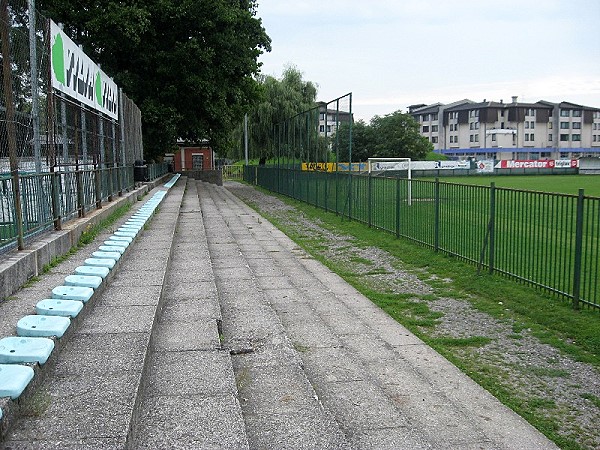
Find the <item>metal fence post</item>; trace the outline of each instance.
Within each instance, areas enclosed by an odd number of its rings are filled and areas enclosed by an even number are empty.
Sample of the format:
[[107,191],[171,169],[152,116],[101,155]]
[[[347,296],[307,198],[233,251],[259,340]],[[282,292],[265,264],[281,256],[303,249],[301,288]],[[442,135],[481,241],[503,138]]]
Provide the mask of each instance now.
[[581,278],[582,256],[583,227],[584,217],[584,189],[579,189],[577,201],[576,222],[575,253],[573,279],[573,309],[580,309],[580,296]]
[[395,222],[395,233],[397,238],[401,237],[400,236],[400,192],[401,194],[400,189],[401,186],[400,181],[400,177],[396,177],[396,203],[395,207],[396,211]]
[[496,200],[496,189],[495,184],[493,181],[490,186],[490,200],[489,223],[489,257],[488,261],[489,273],[493,274],[495,267],[494,268],[495,260],[495,216],[496,206],[495,208]]
[[372,178],[371,174],[368,175],[367,195],[367,199],[368,221],[368,226],[371,227],[372,225]]
[[434,224],[434,251],[437,252],[439,251],[439,238],[440,216],[440,184],[439,179],[437,176],[435,179],[435,201]]

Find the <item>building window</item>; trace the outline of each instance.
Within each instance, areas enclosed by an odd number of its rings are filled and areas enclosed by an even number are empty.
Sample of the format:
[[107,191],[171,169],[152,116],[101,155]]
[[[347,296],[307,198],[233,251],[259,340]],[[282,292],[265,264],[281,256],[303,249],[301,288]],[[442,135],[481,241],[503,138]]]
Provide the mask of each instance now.
[[477,133],[475,136],[475,142],[479,142],[479,136]]
[[581,122],[573,122],[572,124],[572,128],[575,129],[581,129]]
[[498,139],[497,138],[496,134],[492,134],[491,137],[492,142],[494,142]]
[[471,134],[470,137],[470,142],[474,142],[474,135]]
[[530,123],[530,129],[534,129],[535,127],[535,123],[536,122],[532,121]]
[[581,141],[581,134],[573,134],[571,138],[572,141]]
[[553,124],[554,123],[550,122],[548,124],[548,129],[553,129]]
[[319,128],[319,130],[322,134],[324,131],[324,125],[320,125]]
[[569,122],[560,122],[560,128],[563,129],[569,129]]
[[561,109],[560,114],[561,117],[570,117],[570,110],[566,109]]
[[470,110],[469,115],[470,117],[475,118],[475,117],[479,117],[479,110]]
[[433,132],[438,132],[438,125],[432,125],[431,130]]
[[422,115],[422,122],[430,121],[429,120],[429,114],[426,114]]
[[526,116],[535,116],[535,109],[527,109],[526,112]]
[[501,129],[504,129],[505,127],[505,123],[503,122],[501,122]]
[[429,131],[429,126],[423,126],[422,128],[422,132],[424,133],[428,133]]
[[474,122],[471,122],[469,126],[470,130],[473,130],[474,128]]
[[524,126],[525,129],[529,129],[529,122],[527,121],[525,121]]
[[567,134],[560,134],[560,140],[561,142],[565,142],[569,141],[569,135]]
[[431,120],[433,121],[437,121],[438,119],[438,115],[439,114],[435,113],[431,115]]
[[548,141],[552,142],[553,140],[553,136],[554,135],[550,134],[548,136]]
[[331,125],[327,125],[327,131],[329,134],[332,130],[332,126]]
[[432,136],[431,141],[431,142],[435,144],[436,143],[438,143],[438,137],[436,136]]
[[551,152],[541,152],[540,156],[542,157],[540,158],[549,158],[551,156]]
[[581,117],[582,113],[582,111],[580,110],[573,110],[572,113],[572,117]]
[[523,139],[527,142],[529,142],[529,134],[527,133],[525,133],[524,138],[526,139]]

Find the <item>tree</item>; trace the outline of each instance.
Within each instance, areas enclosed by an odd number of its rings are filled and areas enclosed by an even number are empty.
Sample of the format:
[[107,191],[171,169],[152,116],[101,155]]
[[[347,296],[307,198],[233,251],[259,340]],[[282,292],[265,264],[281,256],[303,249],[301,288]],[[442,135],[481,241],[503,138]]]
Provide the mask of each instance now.
[[251,107],[249,114],[249,122],[251,127],[250,144],[254,157],[273,157],[274,125],[280,124],[300,113],[315,107],[317,88],[313,82],[303,80],[302,74],[296,67],[287,67],[284,71],[280,80],[270,75],[258,77],[261,94],[260,100]]
[[419,133],[419,126],[412,116],[401,111],[397,111],[383,117],[377,116],[373,117],[370,124],[375,140],[375,144],[369,157],[408,157],[416,160],[423,159],[428,152],[433,150],[432,144]]
[[87,2],[76,0],[40,0],[41,8],[55,20],[64,23],[66,32],[82,45],[87,54],[102,66],[137,104],[142,112],[145,152],[149,159],[162,154],[180,138],[192,141],[207,138],[217,147],[226,140],[231,127],[240,121],[248,107],[259,95],[260,90],[256,78],[259,72],[258,56],[265,51],[270,51],[270,40],[256,15],[256,0],[152,0],[124,2],[117,0],[95,0]]

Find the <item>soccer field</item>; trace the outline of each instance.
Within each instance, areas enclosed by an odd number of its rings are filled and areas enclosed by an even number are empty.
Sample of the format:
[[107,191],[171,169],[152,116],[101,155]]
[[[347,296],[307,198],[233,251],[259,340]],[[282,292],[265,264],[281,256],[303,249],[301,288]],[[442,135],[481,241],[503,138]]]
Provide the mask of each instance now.
[[[495,182],[497,187],[511,188],[516,189],[569,194],[578,194],[578,189],[583,188],[586,196],[591,196],[600,197],[600,175],[531,175],[527,176],[472,176],[450,177],[440,177],[439,181],[463,184],[489,186],[491,182]],[[432,178],[418,178],[421,180],[435,180]]]

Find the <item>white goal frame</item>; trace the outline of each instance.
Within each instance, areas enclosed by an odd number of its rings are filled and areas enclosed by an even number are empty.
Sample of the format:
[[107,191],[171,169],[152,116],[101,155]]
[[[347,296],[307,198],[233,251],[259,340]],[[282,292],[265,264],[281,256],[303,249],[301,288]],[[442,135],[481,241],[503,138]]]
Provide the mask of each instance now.
[[[371,176],[372,171],[399,170],[408,170],[408,195],[407,202],[408,206],[412,206],[412,179],[411,158],[403,157],[396,158],[368,158],[367,162],[369,176]],[[383,167],[378,164],[383,162]]]

